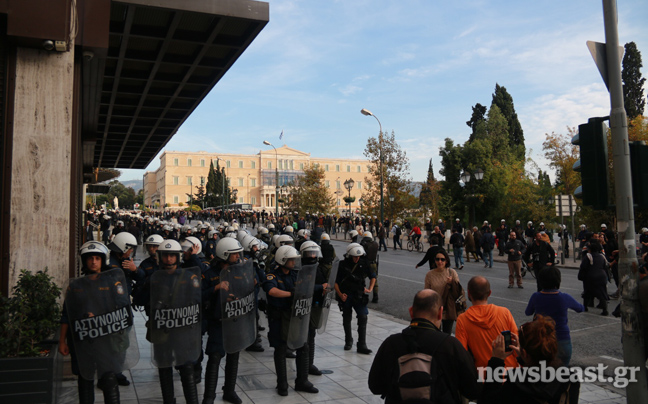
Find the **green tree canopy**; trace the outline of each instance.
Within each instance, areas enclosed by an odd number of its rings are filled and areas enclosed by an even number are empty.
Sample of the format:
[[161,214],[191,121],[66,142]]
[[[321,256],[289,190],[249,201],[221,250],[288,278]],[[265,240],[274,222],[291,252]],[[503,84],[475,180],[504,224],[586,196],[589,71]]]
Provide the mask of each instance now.
[[630,42],[625,45],[625,52],[622,63],[622,73],[624,100],[624,104],[628,119],[631,120],[639,116],[643,115],[646,100],[643,93],[646,79],[642,77],[641,71],[642,65],[641,53],[637,48],[635,42]]
[[492,97],[491,110],[493,105],[497,105],[508,124],[508,143],[514,151],[514,156],[519,160],[524,161],[526,152],[524,134],[515,109],[512,97],[508,92],[505,87],[496,84],[495,91]]
[[304,216],[306,212],[313,213],[327,213],[334,207],[334,199],[330,194],[329,190],[324,186],[325,172],[323,168],[317,165],[312,165],[304,168],[302,176],[298,177],[290,187],[289,197],[286,206],[289,211],[298,212],[300,216]]

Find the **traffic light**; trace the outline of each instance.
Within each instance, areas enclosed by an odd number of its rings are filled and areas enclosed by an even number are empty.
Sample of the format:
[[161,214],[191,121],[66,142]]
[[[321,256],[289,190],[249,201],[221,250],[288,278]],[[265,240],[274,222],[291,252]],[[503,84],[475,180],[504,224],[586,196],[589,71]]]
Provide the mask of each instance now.
[[634,204],[641,208],[648,208],[648,145],[646,145],[642,142],[635,141],[629,143],[631,164],[632,182],[633,196]]
[[572,144],[580,146],[580,159],[574,164],[573,169],[581,173],[582,185],[575,190],[575,196],[581,197],[583,201],[583,205],[590,206],[600,210],[608,208],[608,160],[606,127],[604,121],[608,120],[608,117],[598,118],[590,118],[586,124],[579,125],[579,133],[572,138]]

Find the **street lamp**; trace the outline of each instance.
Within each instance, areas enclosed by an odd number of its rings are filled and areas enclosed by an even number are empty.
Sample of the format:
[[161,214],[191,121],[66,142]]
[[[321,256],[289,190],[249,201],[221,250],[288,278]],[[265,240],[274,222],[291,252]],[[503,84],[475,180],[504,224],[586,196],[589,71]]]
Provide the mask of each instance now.
[[379,149],[380,171],[380,219],[381,223],[384,222],[384,201],[383,192],[384,194],[383,187],[383,167],[382,144],[382,127],[381,123],[377,117],[367,109],[362,109],[361,113],[366,116],[372,116],[378,121],[380,130],[379,135]]
[[348,191],[349,195],[347,200],[348,204],[348,207],[349,217],[351,217],[351,190],[353,187],[355,183],[356,182],[352,179],[349,179],[344,182],[345,189],[346,188]]
[[392,222],[394,222],[393,213],[393,203],[395,198],[393,194],[391,194],[389,195],[390,205],[390,214],[392,218]]
[[278,155],[275,146],[266,140],[264,140],[262,144],[273,147],[275,151],[276,159],[275,170],[276,174],[275,197],[275,201],[276,211],[275,220],[278,220],[279,213],[278,200],[279,185],[278,164]]
[[[471,216],[469,219],[469,227],[472,228],[474,223],[475,211],[474,191],[475,185],[472,185],[471,187],[473,191],[472,198],[473,196],[473,202],[471,205]],[[460,177],[464,184],[467,184],[471,182],[471,175],[468,171],[464,169],[464,170]],[[476,181],[480,181],[483,179],[484,173],[481,168],[477,168],[474,172],[474,178]],[[475,184],[475,181],[472,182]]]

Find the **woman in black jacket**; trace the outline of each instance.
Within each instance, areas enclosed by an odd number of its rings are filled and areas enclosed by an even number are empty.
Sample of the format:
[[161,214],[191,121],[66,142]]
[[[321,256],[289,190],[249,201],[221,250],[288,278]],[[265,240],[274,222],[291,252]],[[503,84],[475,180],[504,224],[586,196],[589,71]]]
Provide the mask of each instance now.
[[588,250],[584,255],[577,278],[583,282],[583,295],[585,310],[586,312],[589,306],[593,306],[594,297],[600,300],[598,307],[602,309],[602,315],[606,316],[609,314],[607,308],[609,297],[607,291],[608,276],[606,267],[608,264],[606,259],[602,252],[601,244],[597,241],[593,241],[588,245]]

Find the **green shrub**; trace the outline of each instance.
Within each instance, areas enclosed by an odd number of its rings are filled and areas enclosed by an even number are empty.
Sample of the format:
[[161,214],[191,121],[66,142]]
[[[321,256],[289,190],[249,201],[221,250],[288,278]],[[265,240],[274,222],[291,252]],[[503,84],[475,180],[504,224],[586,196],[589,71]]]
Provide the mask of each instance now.
[[42,341],[52,338],[59,326],[60,314],[60,305],[58,301],[62,291],[55,283],[46,270],[32,273],[22,269],[11,298],[2,297],[0,301],[0,358],[11,357],[32,357],[41,355],[41,349],[39,345]]

